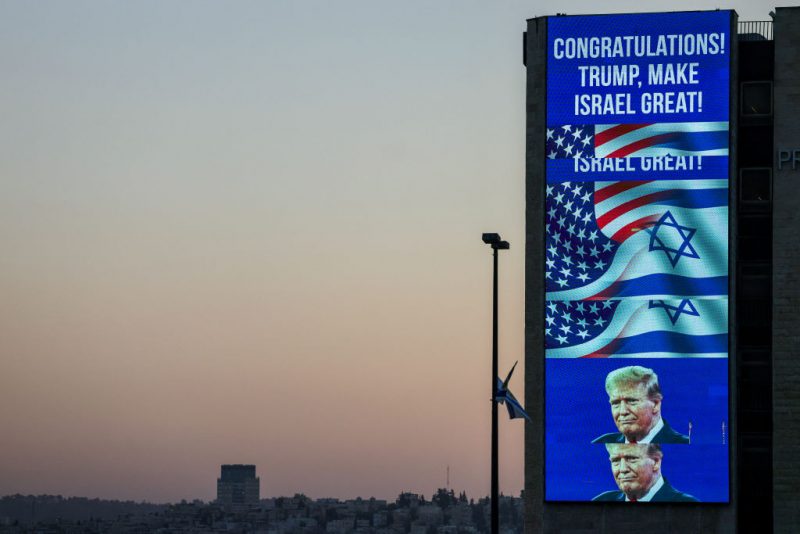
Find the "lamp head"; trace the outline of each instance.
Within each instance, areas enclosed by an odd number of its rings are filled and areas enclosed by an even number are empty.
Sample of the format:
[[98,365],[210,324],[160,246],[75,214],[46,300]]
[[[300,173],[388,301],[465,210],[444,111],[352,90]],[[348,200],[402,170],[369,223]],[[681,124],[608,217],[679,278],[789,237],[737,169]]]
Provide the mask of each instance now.
[[482,233],[482,239],[485,244],[491,245],[492,249],[497,250],[507,250],[510,248],[510,244],[506,241],[502,240],[499,234],[495,233]]
[[499,234],[495,233],[482,233],[482,239],[485,244],[495,245],[501,241]]

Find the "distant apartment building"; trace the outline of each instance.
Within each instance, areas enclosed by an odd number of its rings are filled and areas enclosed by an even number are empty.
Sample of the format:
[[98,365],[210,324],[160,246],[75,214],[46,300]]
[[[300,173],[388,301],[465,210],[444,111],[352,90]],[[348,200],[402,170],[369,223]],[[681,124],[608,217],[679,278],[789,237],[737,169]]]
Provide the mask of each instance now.
[[392,511],[392,524],[395,526],[401,526],[404,528],[410,523],[411,517],[411,512],[409,508],[397,508]]
[[338,519],[332,520],[327,522],[326,527],[326,533],[335,534],[345,534],[352,531],[354,527],[355,523],[354,519],[348,518],[350,519]]
[[232,465],[221,465],[221,475],[217,482],[217,502],[224,506],[258,505],[260,497],[260,480],[256,475],[256,469],[255,465],[232,464]]
[[379,528],[388,526],[388,512],[384,510],[373,513],[372,522],[374,527]]
[[419,494],[412,493],[408,492],[404,492],[400,494],[396,500],[396,504],[400,507],[416,508],[420,504],[421,498]]
[[439,506],[432,504],[418,506],[417,513],[417,522],[426,526],[437,527],[443,525],[443,510]]
[[465,527],[472,524],[472,509],[468,503],[464,502],[451,506],[445,510],[445,514],[447,515],[449,524],[461,527]]

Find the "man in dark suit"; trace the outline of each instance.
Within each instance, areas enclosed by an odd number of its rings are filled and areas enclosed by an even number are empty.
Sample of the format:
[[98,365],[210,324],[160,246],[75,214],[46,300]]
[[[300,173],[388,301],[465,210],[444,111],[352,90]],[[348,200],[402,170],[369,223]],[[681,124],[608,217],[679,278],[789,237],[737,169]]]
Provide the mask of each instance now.
[[663,455],[660,445],[654,444],[642,445],[638,444],[606,444],[614,478],[619,490],[601,493],[591,500],[596,501],[639,502],[699,502],[697,498],[673,488],[662,475],[661,470]]
[[591,443],[653,443],[686,444],[690,443],[689,438],[671,428],[661,416],[662,402],[663,398],[657,376],[653,370],[640,366],[627,366],[610,372],[607,376],[605,386],[609,399],[613,419],[619,432],[606,433],[594,439]]

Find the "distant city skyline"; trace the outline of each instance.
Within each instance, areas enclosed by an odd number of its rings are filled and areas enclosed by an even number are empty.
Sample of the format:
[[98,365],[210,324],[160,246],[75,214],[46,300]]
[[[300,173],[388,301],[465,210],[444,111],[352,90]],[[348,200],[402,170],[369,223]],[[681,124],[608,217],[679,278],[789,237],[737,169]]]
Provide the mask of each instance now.
[[[543,8],[532,2],[379,2],[346,0],[333,2],[4,2],[0,7],[0,141],[0,494],[52,494],[157,502],[214,498],[221,463],[257,464],[262,497],[302,493],[313,498],[395,497],[399,491],[422,493],[445,485],[448,464],[452,489],[477,496],[489,494],[489,390],[491,362],[491,252],[480,240],[481,232],[498,232],[512,244],[500,260],[500,370],[520,361],[510,389],[523,400],[525,81],[521,41],[527,17],[568,13],[642,11],[642,2],[593,3],[574,0]],[[500,419],[500,490],[517,496],[523,485],[523,422]],[[775,3],[739,1],[727,4],[681,1],[647,3],[647,11],[733,8],[743,20],[766,20]]]
[[[0,497],[0,529],[9,534],[28,532],[32,526],[37,530],[102,532],[155,531],[165,529],[206,533],[239,531],[243,532],[264,531],[347,534],[354,531],[361,534],[396,534],[434,531],[438,534],[476,534],[489,531],[489,498],[471,499],[466,494],[439,488],[427,499],[421,494],[402,492],[393,499],[342,499],[330,498],[312,499],[302,494],[263,499],[239,506],[219,501],[206,503],[197,501],[158,505],[145,503],[93,500],[82,498],[65,499],[59,496],[20,496]],[[522,498],[504,495],[500,500],[501,531],[505,534],[519,532],[522,527]]]

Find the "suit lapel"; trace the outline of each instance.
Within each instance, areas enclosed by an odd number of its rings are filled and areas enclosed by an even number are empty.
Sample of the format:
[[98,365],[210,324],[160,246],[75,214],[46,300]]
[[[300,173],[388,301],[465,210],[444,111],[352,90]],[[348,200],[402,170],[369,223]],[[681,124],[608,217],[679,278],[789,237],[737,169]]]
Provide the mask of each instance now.
[[651,500],[651,502],[665,502],[674,500],[674,496],[676,492],[667,481],[666,478],[662,477],[664,482],[662,487],[658,490]]

